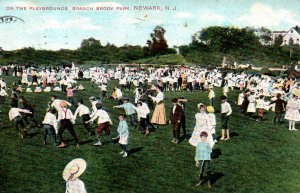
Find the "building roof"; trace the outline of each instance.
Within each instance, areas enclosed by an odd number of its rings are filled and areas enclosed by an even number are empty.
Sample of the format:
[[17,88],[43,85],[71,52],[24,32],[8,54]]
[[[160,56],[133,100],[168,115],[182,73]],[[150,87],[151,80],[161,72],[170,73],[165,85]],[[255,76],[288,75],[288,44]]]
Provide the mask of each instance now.
[[287,33],[289,31],[273,31],[273,33]]

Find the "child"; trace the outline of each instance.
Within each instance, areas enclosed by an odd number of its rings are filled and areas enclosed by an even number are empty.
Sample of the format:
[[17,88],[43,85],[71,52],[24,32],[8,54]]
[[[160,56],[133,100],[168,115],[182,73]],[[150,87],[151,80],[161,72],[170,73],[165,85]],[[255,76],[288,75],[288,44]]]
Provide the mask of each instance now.
[[67,129],[71,135],[75,140],[78,148],[80,147],[79,141],[74,129],[75,121],[73,114],[71,110],[66,107],[68,106],[67,102],[63,101],[60,102],[60,107],[58,111],[58,120],[56,121],[60,122],[60,128],[58,132],[58,136],[60,144],[60,145],[57,147],[62,148],[66,146],[62,137],[63,132]]
[[137,109],[136,108],[133,104],[129,102],[129,98],[127,97],[125,97],[124,100],[124,104],[116,106],[113,106],[113,108],[124,108],[125,112],[126,115],[130,117],[130,121],[131,125],[136,127],[137,125],[137,117],[136,113]]
[[251,92],[249,98],[248,96],[249,102],[249,103],[247,107],[247,112],[249,116],[249,119],[253,119],[254,112],[255,114],[256,112],[256,104],[255,93],[253,92]]
[[[229,116],[231,115],[232,111],[230,104],[226,101],[227,97],[225,96],[221,96],[221,127],[222,131],[221,135],[221,140],[229,140],[230,138],[230,132],[228,126]],[[227,135],[226,139],[225,137],[225,131]]]
[[208,184],[208,188],[211,189],[211,169],[210,165],[211,155],[212,149],[210,145],[207,141],[207,136],[208,136],[207,132],[204,131],[200,133],[200,137],[201,141],[198,142],[196,148],[195,159],[196,167],[200,167],[199,179],[199,183],[195,186],[198,186],[202,184],[205,180],[204,179],[204,173],[206,173],[207,177]]
[[242,105],[244,98],[244,92],[240,92],[238,96],[238,98],[237,105],[240,106]]
[[112,122],[107,112],[103,110],[102,109],[102,105],[101,103],[97,103],[96,105],[97,111],[94,113],[89,121],[85,122],[86,124],[90,122],[92,122],[98,118],[98,127],[96,130],[96,137],[98,141],[98,142],[93,145],[97,146],[101,146],[102,144],[100,140],[100,136],[104,130],[106,134],[109,138],[109,139],[112,144],[112,139],[110,131],[110,125],[112,125]]
[[208,129],[210,132],[210,133],[213,137],[214,143],[216,143],[217,142],[215,134],[216,130],[215,132],[216,124],[216,118],[214,113],[215,111],[214,112],[214,108],[213,106],[209,106],[207,107],[208,117]]
[[[20,138],[23,138],[27,130],[26,131],[25,125],[23,121],[22,117],[20,113],[32,114],[31,113],[31,112],[27,110],[18,108],[18,106],[16,104],[12,103],[11,106],[11,108],[8,114],[9,116],[9,120],[14,122],[14,126],[16,130],[19,134]],[[20,127],[24,129],[23,133],[21,132],[20,131]]]
[[30,127],[30,123],[28,119],[29,117],[33,123],[34,123],[36,127],[41,127],[41,126],[37,121],[34,116],[34,111],[35,113],[33,106],[26,100],[24,96],[21,96],[20,99],[20,101],[23,107],[23,109],[25,109],[31,112],[31,114],[25,114],[25,117],[24,115],[23,119],[27,125],[27,129],[28,128]]
[[90,111],[88,107],[83,104],[83,100],[78,100],[78,106],[74,114],[75,120],[76,120],[78,114],[81,118],[82,116],[82,121],[85,129],[87,130],[89,135],[92,135],[91,131],[88,124],[84,123],[89,120],[90,120]]
[[286,107],[286,102],[282,99],[281,98],[282,95],[279,92],[276,96],[276,100],[272,101],[270,104],[270,105],[274,103],[275,105],[275,116],[273,122],[275,125],[279,123],[280,124],[282,120],[281,119]]
[[213,89],[213,86],[210,86],[209,88],[209,92],[208,97],[210,101],[210,105],[213,106],[214,104],[215,93]]
[[183,134],[182,138],[185,139],[186,139],[187,134],[186,131],[186,113],[187,99],[186,99],[183,97],[179,97],[178,102],[178,103],[182,108],[183,109],[182,114],[181,127]]
[[148,122],[149,122],[149,118],[148,116],[150,112],[150,110],[147,105],[147,104],[144,103],[144,106],[143,103],[139,101],[137,104],[137,109],[138,119],[140,124],[140,128],[143,129],[146,136],[150,134]]
[[85,90],[84,86],[81,84],[78,86],[78,90],[80,91]]
[[127,146],[128,144],[129,132],[127,123],[125,119],[125,115],[124,114],[120,114],[119,117],[119,122],[120,120],[117,130],[119,139],[119,143],[122,149],[123,150],[119,153],[123,155],[122,157],[127,157],[128,155]]
[[224,84],[223,91],[223,95],[227,97],[228,97],[228,95],[229,89],[227,83],[225,86]]
[[103,83],[101,86],[102,96],[102,98],[107,98],[106,92],[107,94],[107,88],[106,84]]
[[266,101],[264,99],[264,95],[260,95],[256,102],[256,107],[258,110],[258,119],[255,121],[260,122],[261,122],[265,113],[265,111],[267,107],[266,108],[267,104]]
[[300,112],[299,114],[300,105],[297,94],[298,95],[300,95],[300,90],[296,89],[294,89],[292,93],[292,95],[290,99],[288,100],[287,105],[287,110],[285,116],[285,120],[286,118],[289,122],[289,130],[292,131],[297,131],[297,129],[295,127],[295,123],[300,121]]
[[68,86],[66,90],[67,94],[67,101],[73,105],[74,105],[74,91],[77,89],[72,87],[73,86]]
[[64,170],[62,174],[63,176],[63,178],[66,182],[66,193],[87,193],[84,183],[84,182],[79,179],[79,178],[84,172],[87,166],[87,165],[86,161],[80,158],[77,158],[68,163]]
[[4,87],[1,87],[0,85],[0,104],[4,104],[5,102],[5,96],[8,96],[7,92],[5,91]]
[[173,106],[170,112],[170,123],[172,124],[173,132],[173,140],[170,142],[177,144],[179,143],[180,132],[182,117],[183,110],[181,106],[181,105],[178,104],[178,100],[179,99],[175,98],[173,99],[172,100]]
[[56,136],[58,132],[58,126],[56,118],[55,113],[56,110],[54,108],[50,108],[46,114],[42,123],[44,124],[45,133],[44,136],[44,145],[46,145],[47,141],[47,137],[48,135],[52,135],[54,142],[54,146],[57,146],[57,140]]

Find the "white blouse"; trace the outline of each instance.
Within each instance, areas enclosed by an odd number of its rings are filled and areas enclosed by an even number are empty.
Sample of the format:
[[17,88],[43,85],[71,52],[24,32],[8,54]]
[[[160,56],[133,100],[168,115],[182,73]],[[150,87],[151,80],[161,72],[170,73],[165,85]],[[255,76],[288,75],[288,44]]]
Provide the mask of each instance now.
[[56,117],[55,115],[49,112],[47,112],[42,123],[45,124],[52,125],[54,128],[57,135],[58,132],[58,126],[57,122]]
[[155,96],[157,97],[151,97],[153,100],[154,101],[157,103],[158,103],[164,100],[164,96],[163,92],[157,92],[159,93]]

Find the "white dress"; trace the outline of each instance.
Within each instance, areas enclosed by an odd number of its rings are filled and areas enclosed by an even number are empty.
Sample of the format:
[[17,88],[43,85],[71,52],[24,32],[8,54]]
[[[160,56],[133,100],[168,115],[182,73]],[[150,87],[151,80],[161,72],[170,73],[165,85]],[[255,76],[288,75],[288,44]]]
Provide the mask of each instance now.
[[256,111],[256,100],[254,95],[250,95],[249,98],[249,103],[247,108],[247,112],[251,113],[255,113]]
[[214,145],[214,143],[213,138],[211,132],[209,128],[209,117],[207,113],[203,112],[204,113],[197,113],[195,116],[196,122],[196,126],[195,124],[194,130],[190,139],[189,138],[189,143],[193,146],[197,146],[198,142],[201,140],[200,138],[200,134],[203,130],[204,131],[208,133],[208,135],[207,139],[211,146],[212,148]]
[[87,193],[86,188],[85,190],[85,186],[84,184],[80,179],[76,178],[77,179],[67,181],[66,184],[66,192],[64,193]]
[[300,105],[299,100],[293,99],[295,98],[290,98],[288,101],[287,106],[287,110],[285,115],[285,119],[293,121],[300,121],[300,115],[299,111]]

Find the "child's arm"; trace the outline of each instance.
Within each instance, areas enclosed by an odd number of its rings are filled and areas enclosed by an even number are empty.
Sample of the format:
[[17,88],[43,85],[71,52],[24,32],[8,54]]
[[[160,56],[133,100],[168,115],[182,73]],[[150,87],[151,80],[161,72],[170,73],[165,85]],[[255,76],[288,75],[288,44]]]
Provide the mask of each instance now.
[[113,109],[118,108],[124,108],[124,106],[122,105],[116,105],[118,106],[113,106]]

